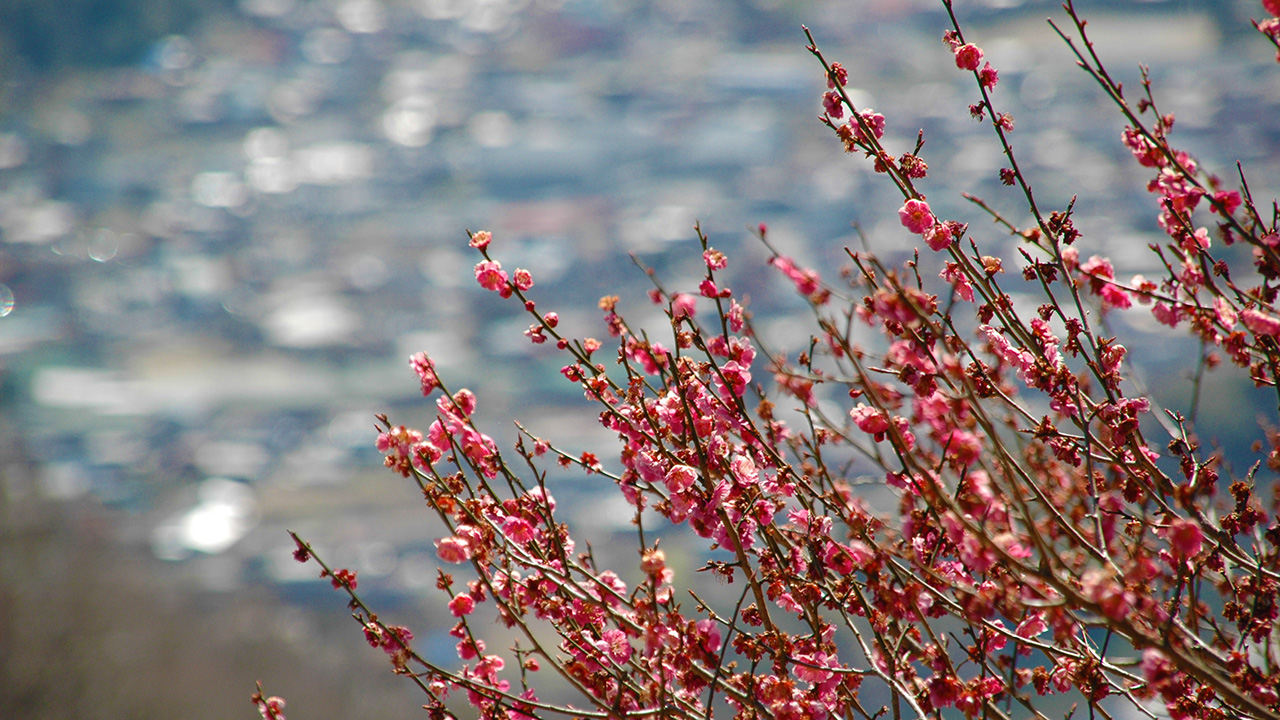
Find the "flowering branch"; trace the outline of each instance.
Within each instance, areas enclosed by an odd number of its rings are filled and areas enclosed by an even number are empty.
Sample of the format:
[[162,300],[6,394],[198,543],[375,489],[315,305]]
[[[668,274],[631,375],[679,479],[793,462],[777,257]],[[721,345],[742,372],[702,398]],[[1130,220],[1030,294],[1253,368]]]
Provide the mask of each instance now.
[[[942,36],[954,64],[977,83],[973,117],[989,122],[1007,164],[998,178],[1016,189],[1034,223],[1022,229],[978,197],[964,195],[1017,242],[1011,258],[983,252],[989,241],[960,221],[938,217],[926,199],[925,133],[897,157],[885,147],[886,116],[851,105],[846,68],[826,58],[808,28],[804,34],[827,82],[820,121],[903,195],[899,222],[925,245],[899,268],[850,249],[838,283],[776,251],[763,224],[757,237],[811,311],[815,330],[802,352],[766,352],[768,383],[755,377],[759,338],[743,298],[727,286],[729,260],[697,225],[703,272],[696,291],[669,290],[641,262],[670,333],[633,329],[611,295],[598,304],[616,352],[611,369],[599,340],[564,335],[557,313],[538,310],[530,271],[503,269],[488,232],[468,233],[479,286],[521,306],[533,320],[524,336],[565,356],[561,375],[600,408],[599,422],[619,439],[617,455],[573,454],[520,426],[512,460],[476,425],[476,394],[446,388],[428,354],[409,361],[438,414],[425,433],[379,420],[378,446],[389,468],[412,481],[449,533],[435,543],[439,558],[470,573],[465,585],[441,569],[436,586],[447,598],[461,670],[436,665],[412,651],[408,629],[384,624],[358,597],[355,573],[332,569],[297,535],[297,560],[314,562],[348,601],[368,640],[424,691],[433,718],[457,717],[447,704],[464,702],[483,717],[523,720],[543,715],[709,718],[727,708],[740,718],[943,717],[949,707],[968,717],[1009,717],[1015,704],[1042,718],[1041,696],[1064,695],[1107,717],[1109,697],[1150,715],[1153,701],[1175,718],[1280,718],[1280,495],[1264,510],[1255,466],[1238,477],[1219,453],[1203,453],[1190,416],[1154,407],[1122,344],[1099,316],[1146,304],[1159,322],[1188,328],[1208,348],[1218,348],[1259,386],[1280,389],[1280,233],[1261,213],[1240,166],[1235,190],[1169,143],[1174,116],[1158,112],[1150,76],[1142,71],[1143,98],[1133,110],[1099,57],[1071,1],[1063,7],[1080,41],[1053,27],[1128,123],[1120,141],[1155,175],[1149,185],[1166,241],[1153,247],[1166,276],[1122,280],[1106,257],[1080,258],[1074,199],[1061,211],[1042,211],[1009,140],[1014,118],[996,108],[999,74],[944,0],[951,26]],[[633,509],[640,580],[630,585],[578,547],[548,488],[548,462],[613,484]],[[663,548],[701,544],[702,572],[742,588],[725,602],[675,576],[653,525],[684,538],[662,537]],[[1223,243],[1249,243],[1260,278],[1237,273],[1212,253],[1206,208]],[[591,710],[540,699],[530,678],[546,664]],[[486,650],[484,612],[522,639],[506,653]],[[1280,429],[1266,433],[1267,468],[1280,471]],[[1010,287],[1040,299],[1034,310],[1014,302]],[[1202,354],[1196,375],[1218,364],[1216,350]]]

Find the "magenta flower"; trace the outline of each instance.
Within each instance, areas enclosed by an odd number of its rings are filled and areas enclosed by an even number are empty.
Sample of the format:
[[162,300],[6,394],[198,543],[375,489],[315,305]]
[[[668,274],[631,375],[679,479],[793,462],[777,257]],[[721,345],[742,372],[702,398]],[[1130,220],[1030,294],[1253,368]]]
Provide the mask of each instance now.
[[943,224],[939,223],[930,227],[925,231],[924,236],[926,243],[932,250],[940,252],[953,244],[955,237],[950,228]]
[[504,533],[512,540],[518,543],[524,544],[530,542],[535,539],[535,532],[531,523],[523,518],[513,516],[505,519],[502,525]]
[[993,89],[998,82],[998,71],[988,61],[979,73],[980,82],[983,87],[989,91]]
[[452,599],[448,604],[451,614],[456,617],[462,617],[470,614],[474,610],[475,602],[473,598],[468,594],[459,594]]
[[696,309],[696,297],[685,293],[676,293],[672,298],[671,302],[673,318],[677,319],[694,316]]
[[1201,550],[1204,538],[1204,534],[1197,522],[1186,518],[1180,518],[1171,522],[1166,532],[1166,537],[1175,553],[1184,558],[1191,558],[1198,554]]
[[912,233],[922,235],[935,225],[936,220],[929,206],[924,200],[913,198],[907,200],[899,210],[900,221]]
[[983,59],[984,55],[983,51],[975,45],[970,43],[966,43],[955,48],[955,61],[958,68],[963,70],[976,71]]
[[871,434],[878,440],[882,439],[890,426],[888,418],[885,412],[872,407],[860,402],[857,407],[850,411],[850,415],[859,429],[866,433]]

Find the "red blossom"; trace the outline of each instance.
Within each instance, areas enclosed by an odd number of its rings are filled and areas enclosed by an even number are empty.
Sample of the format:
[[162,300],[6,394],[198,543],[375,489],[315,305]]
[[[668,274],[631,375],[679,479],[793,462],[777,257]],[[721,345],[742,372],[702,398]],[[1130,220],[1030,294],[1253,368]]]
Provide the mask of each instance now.
[[988,61],[979,73],[980,84],[989,91],[994,89],[998,82],[998,71]]
[[1190,558],[1199,554],[1204,538],[1204,534],[1198,523],[1193,520],[1185,518],[1179,518],[1172,521],[1166,530],[1165,535],[1169,542],[1172,549],[1182,558]]
[[983,51],[975,45],[967,43],[955,48],[954,52],[955,56],[955,61],[957,68],[970,71],[977,71],[983,59],[984,55]]

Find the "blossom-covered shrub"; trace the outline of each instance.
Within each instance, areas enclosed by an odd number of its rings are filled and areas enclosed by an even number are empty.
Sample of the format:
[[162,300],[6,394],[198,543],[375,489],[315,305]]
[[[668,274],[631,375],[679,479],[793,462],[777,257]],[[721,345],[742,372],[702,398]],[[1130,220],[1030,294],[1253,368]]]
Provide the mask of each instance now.
[[[1135,99],[1109,75],[1070,1],[1061,37],[1127,122],[1120,141],[1147,172],[1164,243],[1152,246],[1166,272],[1157,278],[1121,277],[1105,257],[1080,258],[1073,206],[1042,208],[1012,149],[1013,118],[1001,110],[999,74],[943,1],[954,25],[943,36],[958,69],[974,77],[972,117],[989,125],[1005,155],[999,178],[1025,201],[1025,217],[1006,218],[975,197],[973,206],[1018,242],[1009,258],[983,253],[995,240],[931,209],[923,144],[891,151],[884,143],[885,115],[850,103],[847,70],[809,45],[827,80],[823,119],[847,152],[862,156],[901,193],[900,223],[928,248],[900,267],[849,249],[845,273],[829,279],[773,251],[765,226],[758,231],[775,267],[813,310],[813,341],[801,352],[766,356],[741,298],[717,276],[734,260],[702,240],[704,275],[696,290],[654,289],[670,327],[632,328],[611,296],[599,302],[611,342],[562,335],[557,313],[538,310],[528,270],[502,271],[500,238],[472,233],[476,282],[529,312],[529,339],[564,357],[561,374],[599,408],[599,422],[619,439],[616,448],[572,455],[527,432],[506,452],[472,422],[479,399],[467,389],[451,390],[426,353],[409,361],[439,416],[424,432],[380,421],[386,466],[411,481],[449,530],[436,544],[458,658],[457,665],[433,664],[415,651],[410,630],[385,624],[358,594],[355,573],[330,567],[297,535],[297,560],[315,562],[349,600],[368,641],[423,691],[430,717],[738,717],[1036,717],[1077,704],[1106,718],[1128,709],[1180,718],[1280,718],[1280,506],[1271,476],[1280,468],[1280,431],[1264,431],[1253,467],[1233,468],[1198,439],[1193,417],[1158,408],[1133,380],[1125,346],[1100,321],[1109,311],[1150,312],[1160,323],[1188,330],[1204,344],[1203,362],[1244,374],[1264,393],[1280,393],[1280,242],[1275,205],[1254,199],[1243,168],[1230,180],[1213,175],[1176,144],[1173,114],[1160,107],[1146,72]],[[612,482],[634,509],[640,582],[630,584],[577,543],[545,480],[551,462]],[[724,606],[693,593],[653,538],[652,523],[686,526],[705,545],[706,570],[739,590]],[[550,673],[579,693],[573,708],[541,700],[539,678]],[[1254,267],[1230,267],[1217,254],[1220,246],[1248,245]],[[889,489],[897,507],[874,509],[865,497],[872,487]],[[521,639],[510,647],[496,647],[491,617]],[[1012,301],[1007,284],[1039,292],[1038,306]],[[254,697],[265,717],[280,717],[283,700]],[[1255,23],[1274,42],[1280,20]]]

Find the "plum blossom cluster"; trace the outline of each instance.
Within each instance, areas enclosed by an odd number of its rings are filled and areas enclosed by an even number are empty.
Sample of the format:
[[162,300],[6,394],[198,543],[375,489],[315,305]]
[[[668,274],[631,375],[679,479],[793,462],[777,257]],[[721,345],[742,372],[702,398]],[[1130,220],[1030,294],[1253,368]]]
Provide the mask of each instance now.
[[[1166,278],[1122,280],[1105,257],[1080,258],[1072,207],[1052,211],[1038,206],[1006,136],[1013,126],[991,96],[999,79],[979,46],[965,39],[948,0],[943,1],[954,26],[944,34],[946,64],[972,75],[976,104],[1004,149],[1002,181],[1021,190],[1030,222],[1020,228],[974,198],[1018,243],[1011,258],[981,252],[997,241],[934,214],[921,190],[928,179],[922,136],[903,153],[883,147],[885,117],[847,102],[848,70],[809,44],[827,79],[822,122],[902,194],[902,227],[933,250],[897,267],[852,249],[836,282],[773,250],[765,225],[757,229],[772,268],[793,286],[815,316],[812,336],[802,350],[769,352],[732,280],[736,264],[697,227],[702,253],[697,286],[670,290],[657,279],[649,298],[665,311],[666,328],[632,328],[616,295],[599,300],[607,341],[569,336],[556,313],[537,309],[528,271],[505,272],[495,256],[502,243],[487,232],[472,233],[476,283],[527,312],[530,340],[561,359],[560,377],[591,403],[617,444],[610,453],[572,452],[522,429],[513,450],[502,450],[477,425],[477,395],[449,388],[426,353],[408,361],[437,414],[424,432],[379,417],[378,446],[388,468],[408,479],[445,528],[434,547],[441,566],[435,587],[450,618],[455,664],[435,663],[417,652],[409,629],[385,624],[359,597],[355,573],[331,568],[299,537],[295,559],[315,563],[347,597],[367,640],[422,690],[432,720],[470,716],[524,720],[546,716],[800,719],[1043,715],[1042,702],[1085,704],[1093,714],[1157,704],[1173,718],[1280,718],[1280,492],[1267,498],[1257,468],[1280,471],[1280,429],[1265,429],[1253,470],[1242,473],[1200,441],[1194,417],[1172,410],[1162,415],[1132,381],[1129,351],[1098,317],[1146,303],[1162,322],[1188,328],[1273,393],[1280,361],[1279,235],[1252,199],[1242,171],[1238,187],[1212,176],[1167,142],[1173,116],[1158,112],[1149,80],[1135,109],[1109,79],[1071,2],[1065,6],[1073,35],[1058,30],[1130,124],[1121,141],[1152,173]],[[634,567],[604,568],[564,518],[548,485],[555,465],[610,485],[631,508],[636,535]],[[702,573],[735,590],[729,603],[707,597],[671,557],[673,537]],[[1218,244],[1248,244],[1259,277],[1237,280],[1214,253]],[[572,707],[542,699],[550,675],[581,697]],[[1013,300],[1012,283],[1039,303]]]
[[[1151,279],[1138,274],[1126,282],[1118,278],[1110,261],[1096,256],[1080,263],[1073,247],[1061,248],[1064,269],[1101,301],[1103,308],[1125,309],[1136,303],[1148,306],[1158,322],[1173,327],[1184,326],[1215,351],[1206,354],[1205,362],[1215,366],[1223,355],[1234,364],[1247,369],[1257,385],[1277,387],[1277,368],[1272,358],[1280,332],[1280,312],[1275,303],[1275,285],[1280,279],[1280,237],[1276,216],[1254,202],[1243,167],[1237,170],[1238,186],[1205,170],[1194,157],[1170,143],[1176,115],[1159,109],[1148,72],[1143,68],[1140,97],[1132,104],[1119,86],[1099,66],[1091,43],[1081,31],[1081,47],[1072,44],[1083,67],[1114,98],[1127,123],[1120,139],[1139,165],[1154,173],[1146,189],[1157,198],[1156,222],[1168,238],[1157,251],[1166,275]],[[1256,276],[1241,273],[1236,280],[1222,255],[1225,248],[1241,243],[1251,246]],[[1067,212],[1051,218],[1040,240],[1056,235],[1067,245],[1077,237]]]

